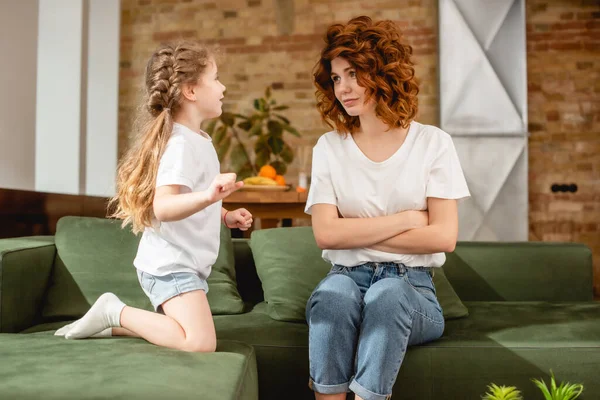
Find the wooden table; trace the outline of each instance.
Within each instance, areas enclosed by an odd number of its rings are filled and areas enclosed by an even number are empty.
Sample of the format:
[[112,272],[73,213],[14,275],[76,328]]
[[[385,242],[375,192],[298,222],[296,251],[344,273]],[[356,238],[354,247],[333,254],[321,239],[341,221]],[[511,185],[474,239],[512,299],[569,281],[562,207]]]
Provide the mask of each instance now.
[[283,219],[304,218],[308,219],[311,217],[303,212],[304,210],[307,198],[307,193],[298,193],[294,191],[246,191],[240,190],[233,193],[223,201],[223,206],[228,209],[231,210],[243,207],[250,211],[255,219],[259,218],[261,221],[261,229],[276,227],[279,220]]

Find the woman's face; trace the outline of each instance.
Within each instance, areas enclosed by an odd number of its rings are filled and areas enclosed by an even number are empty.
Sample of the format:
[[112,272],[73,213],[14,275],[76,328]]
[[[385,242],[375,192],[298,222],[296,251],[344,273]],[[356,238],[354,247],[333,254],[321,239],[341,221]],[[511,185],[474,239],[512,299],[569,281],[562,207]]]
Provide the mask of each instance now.
[[360,116],[374,111],[374,102],[372,99],[367,102],[365,93],[366,89],[358,84],[356,69],[345,59],[340,57],[337,57],[331,61],[331,78],[333,82],[334,92],[336,98],[344,108],[347,114],[351,116]]

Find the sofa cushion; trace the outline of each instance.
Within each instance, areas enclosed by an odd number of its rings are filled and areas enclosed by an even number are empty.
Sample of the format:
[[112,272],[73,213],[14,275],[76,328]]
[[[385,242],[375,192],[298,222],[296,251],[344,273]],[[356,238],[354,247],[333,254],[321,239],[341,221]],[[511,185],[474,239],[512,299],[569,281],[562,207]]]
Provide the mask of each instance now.
[[[305,309],[307,301],[315,287],[327,274],[330,269],[331,265],[322,259],[322,251],[317,247],[311,227],[293,227],[253,231],[250,242],[257,272],[262,283],[264,295],[269,307],[269,315],[276,320],[289,321],[305,321]],[[459,318],[468,315],[468,311],[456,294],[442,271],[436,269],[433,280],[436,287],[437,296],[444,313],[445,319]]]
[[[479,399],[490,382],[519,387],[529,399],[540,395],[531,383],[530,378],[546,378],[551,368],[559,379],[584,383],[587,394],[600,393],[600,382],[597,378],[596,366],[600,364],[600,302],[573,303],[520,302],[468,302],[470,317],[447,321],[443,338],[425,345],[409,348],[393,390],[393,399]],[[262,399],[306,400],[315,397],[308,388],[308,326],[304,323],[293,323],[274,320],[269,315],[267,303],[260,303],[249,312],[237,315],[214,316],[218,341],[243,341],[254,346],[259,372],[259,388]],[[32,332],[57,328],[57,324],[37,326],[27,331]]]
[[[58,223],[55,237],[57,252],[54,269],[43,312],[44,320],[76,318],[84,314],[92,303],[103,293],[109,291],[114,293],[130,306],[152,310],[151,304],[139,285],[133,264],[140,238],[132,233],[129,228],[121,229],[119,220],[82,217],[63,217]],[[208,298],[213,314],[231,314],[243,312],[244,305],[236,286],[233,250],[229,229],[224,227],[221,231],[221,243],[219,255],[208,280],[209,287]]]
[[2,358],[0,365],[0,399],[97,399],[101,398],[120,399],[167,399],[258,400],[257,374],[255,353],[251,346],[243,343],[219,340],[216,353],[189,353],[156,346],[138,338],[115,338],[80,340],[74,341],[55,336],[51,331],[31,334],[0,334],[0,354]]
[[[498,302],[468,302],[470,314],[467,318],[448,321],[442,338],[424,345],[409,348],[393,391],[393,399],[479,399],[489,383],[515,385],[529,394],[528,398],[539,396],[531,382],[530,378],[546,378],[551,368],[559,379],[583,383],[590,394],[600,390],[595,367],[600,364],[600,303]],[[304,323],[293,323],[273,320],[270,316],[267,303],[259,303],[248,313],[226,316],[215,316],[215,325],[218,339],[240,340],[253,345],[256,350],[261,398],[299,400],[313,398],[308,388],[308,326]]]

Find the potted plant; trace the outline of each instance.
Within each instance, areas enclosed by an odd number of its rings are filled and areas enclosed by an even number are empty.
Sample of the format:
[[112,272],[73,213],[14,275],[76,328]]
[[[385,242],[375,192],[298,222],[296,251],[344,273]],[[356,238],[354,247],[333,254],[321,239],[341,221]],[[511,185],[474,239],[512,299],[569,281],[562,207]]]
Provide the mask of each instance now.
[[522,400],[521,392],[517,388],[513,386],[499,386],[493,383],[487,386],[488,391],[482,396],[482,400]]
[[541,390],[546,400],[573,400],[580,396],[584,388],[582,384],[572,384],[568,382],[563,382],[558,386],[557,386],[553,372],[551,371],[550,387],[546,384],[544,380],[532,379],[533,383]]
[[[229,156],[231,169],[237,174],[239,179],[258,175],[262,167],[269,165],[281,176],[285,175],[288,165],[294,160],[294,153],[291,146],[285,141],[284,132],[300,137],[300,133],[291,125],[289,119],[280,112],[289,109],[288,105],[278,105],[271,93],[271,88],[267,86],[264,96],[253,100],[253,111],[248,115],[225,112],[217,119],[213,120],[206,126],[205,131],[211,136],[221,163]],[[247,137],[253,142],[254,157],[247,151],[240,137],[240,130],[246,132]]]

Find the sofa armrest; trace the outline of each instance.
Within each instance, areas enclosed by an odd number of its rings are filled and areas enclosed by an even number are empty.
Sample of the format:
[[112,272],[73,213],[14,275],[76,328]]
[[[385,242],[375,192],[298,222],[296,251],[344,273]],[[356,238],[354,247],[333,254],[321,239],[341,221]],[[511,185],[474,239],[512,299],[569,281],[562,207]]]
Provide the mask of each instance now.
[[39,317],[42,303],[51,273],[56,252],[53,236],[39,236],[18,238],[0,239],[0,333],[14,333],[19,332],[34,325]]

